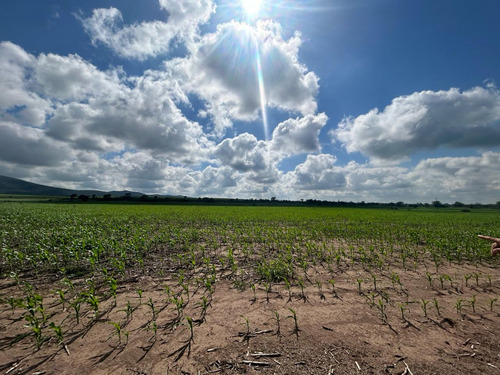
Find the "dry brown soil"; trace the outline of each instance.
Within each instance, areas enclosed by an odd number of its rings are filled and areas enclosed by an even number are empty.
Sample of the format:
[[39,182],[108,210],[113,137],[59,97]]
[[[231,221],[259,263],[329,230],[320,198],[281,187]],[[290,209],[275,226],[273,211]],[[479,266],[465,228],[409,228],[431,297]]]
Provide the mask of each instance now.
[[[309,277],[314,283],[305,282],[305,301],[298,286],[291,287],[291,299],[283,284],[274,284],[268,298],[262,284],[256,288],[256,301],[251,287],[240,292],[230,280],[223,277],[217,282],[204,322],[195,322],[193,341],[189,342],[190,333],[186,318],[177,319],[177,313],[171,304],[166,305],[164,283],[175,285],[175,280],[166,277],[135,276],[121,282],[115,308],[112,297],[101,302],[99,318],[94,319],[88,307],[82,305],[83,316],[78,324],[68,306],[64,310],[49,282],[37,284],[37,292],[44,296],[44,304],[50,321],[58,323],[65,329],[64,340],[67,350],[59,343],[48,326],[42,330],[49,339],[36,351],[33,336],[18,336],[27,332],[22,308],[11,309],[7,303],[0,305],[0,374],[137,374],[323,374],[500,374],[500,301],[490,306],[491,299],[497,297],[500,290],[500,270],[483,266],[451,265],[433,273],[432,288],[425,277],[427,270],[422,267],[409,271],[397,270],[404,287],[391,283],[391,274],[382,272],[378,277],[376,291],[368,272],[350,269],[336,275],[335,294],[328,282],[329,276],[325,270],[311,270]],[[183,315],[198,319],[201,309],[198,304],[203,292],[193,288]],[[10,297],[24,295],[11,279],[0,281],[0,297],[5,301]],[[151,326],[151,309],[147,304],[149,297],[158,311],[156,339]],[[124,333],[120,343],[114,327],[110,322],[118,322],[129,335],[127,340]],[[445,280],[442,288],[437,275],[450,274],[452,282]],[[132,316],[127,319],[125,309],[128,301],[134,309]],[[465,274],[479,274],[477,282],[473,276],[465,285]],[[143,291],[141,305],[136,291],[139,286]],[[386,322],[380,310],[380,302],[385,305]],[[277,333],[276,312],[280,318],[280,334]],[[296,314],[299,331],[295,331],[293,310]],[[356,280],[363,278],[361,295]],[[321,296],[316,280],[323,280]],[[421,305],[428,301],[426,318]],[[404,321],[400,309],[406,301]],[[460,299],[462,308],[457,312],[457,303]],[[434,297],[438,301],[439,313],[434,303]],[[388,302],[384,300],[385,292],[390,297]]]

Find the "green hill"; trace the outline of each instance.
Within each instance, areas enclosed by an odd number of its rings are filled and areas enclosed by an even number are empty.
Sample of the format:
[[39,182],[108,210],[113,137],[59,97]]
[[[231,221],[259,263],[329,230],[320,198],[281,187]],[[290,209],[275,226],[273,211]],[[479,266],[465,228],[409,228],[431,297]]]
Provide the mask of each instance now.
[[129,192],[133,196],[139,196],[143,195],[142,193],[126,191],[121,191],[105,192],[97,190],[76,190],[53,187],[37,184],[22,180],[5,176],[0,176],[0,194],[23,195],[46,196],[71,196],[72,194],[81,195],[90,195],[102,196],[105,194],[110,194],[113,196],[122,196]]

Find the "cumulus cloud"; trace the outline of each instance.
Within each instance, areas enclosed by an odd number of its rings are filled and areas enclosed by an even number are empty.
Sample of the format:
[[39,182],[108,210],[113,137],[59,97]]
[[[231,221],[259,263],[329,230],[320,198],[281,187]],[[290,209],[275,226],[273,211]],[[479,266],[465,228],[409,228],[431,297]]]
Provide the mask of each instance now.
[[290,155],[309,152],[319,152],[321,148],[319,140],[319,134],[322,128],[326,125],[328,118],[325,113],[315,115],[308,115],[302,118],[289,119],[279,124],[274,130],[270,148],[285,155]]
[[33,70],[35,59],[33,56],[27,53],[20,47],[10,42],[0,42],[0,80],[2,83],[2,90],[0,90],[0,110],[4,119],[17,119],[32,126],[42,126],[46,118],[52,111],[51,102],[37,94],[33,83],[28,78]]
[[338,129],[332,132],[332,136],[340,140],[349,152],[358,151],[372,158],[385,159],[403,159],[422,149],[434,149],[442,146],[455,147],[488,147],[500,145],[500,92],[494,88],[487,88],[477,87],[463,92],[454,88],[447,91],[424,91],[397,98],[381,112],[377,109],[373,109],[369,113],[353,118],[345,118],[339,125]]
[[228,138],[223,141],[215,148],[214,155],[220,162],[223,166],[229,166],[235,170],[242,173],[246,173],[248,178],[259,183],[273,183],[277,181],[279,173],[276,165],[278,161],[275,154],[270,152],[268,142],[264,141],[259,141],[253,134],[245,133],[233,138]]
[[305,162],[297,166],[291,175],[293,176],[292,183],[301,190],[331,190],[332,192],[336,190],[341,189],[346,186],[346,179],[345,174],[341,168],[335,166],[336,159],[334,156],[327,154],[322,154],[318,155],[308,155]]
[[190,57],[172,60],[166,63],[166,69],[182,83],[186,91],[197,95],[206,102],[206,114],[212,115],[218,132],[231,125],[231,120],[255,120],[261,107],[261,86],[259,86],[259,76],[264,86],[266,105],[286,111],[297,112],[305,115],[314,114],[317,108],[316,96],[319,88],[318,77],[298,61],[298,51],[302,42],[299,32],[286,41],[283,37],[281,27],[277,23],[270,21],[260,21],[254,26],[234,21],[218,25],[216,32],[203,35],[200,41],[189,45]]
[[192,39],[199,25],[207,22],[215,10],[215,6],[211,0],[188,0],[184,1],[160,0],[160,7],[168,12],[168,22],[156,21],[137,23],[130,25],[124,25],[122,14],[118,9],[112,7],[107,9],[102,8],[93,10],[92,17],[81,19],[85,30],[90,37],[93,44],[103,44],[122,57],[142,60],[168,52],[172,41],[176,38],[185,39]]
[[72,153],[70,149],[63,144],[52,141],[45,136],[42,130],[23,126],[15,123],[2,121],[0,124],[0,159],[12,163],[37,166],[43,165],[47,166],[52,165],[58,165],[61,159],[68,156]]
[[109,90],[111,86],[117,85],[119,80],[117,71],[104,72],[100,71],[93,65],[85,61],[78,55],[61,56],[53,54],[41,54],[34,62],[33,66],[34,70],[34,76],[38,85],[45,96],[51,97],[63,101],[77,101],[82,100],[89,96],[101,95]]
[[336,165],[335,157],[327,154],[309,155],[304,163],[298,165],[294,170],[286,173],[280,183],[293,198],[308,198],[315,199],[393,202],[402,201],[410,203],[423,202],[430,202],[437,198],[441,201],[450,203],[461,201],[466,203],[483,202],[496,202],[500,193],[500,178],[496,172],[500,158],[500,153],[486,152],[479,156],[432,158],[422,160],[414,167],[389,166],[383,167],[371,164],[360,164],[352,161],[343,166]]

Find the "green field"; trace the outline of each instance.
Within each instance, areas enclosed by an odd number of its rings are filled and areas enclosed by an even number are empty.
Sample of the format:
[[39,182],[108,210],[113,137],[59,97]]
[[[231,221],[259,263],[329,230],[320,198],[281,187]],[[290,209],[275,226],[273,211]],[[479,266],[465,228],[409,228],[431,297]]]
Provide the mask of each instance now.
[[[190,327],[192,344],[194,323],[202,324],[210,309],[213,293],[221,282],[235,293],[246,293],[255,300],[262,297],[269,303],[275,295],[306,303],[314,294],[325,300],[325,294],[330,293],[347,303],[349,297],[380,312],[380,324],[386,325],[401,314],[404,321],[407,305],[422,306],[422,313],[427,319],[428,308],[435,305],[439,314],[472,306],[475,313],[476,293],[483,309],[493,311],[495,300],[490,296],[496,284],[498,260],[491,257],[488,245],[476,238],[478,234],[499,235],[500,217],[498,210],[408,209],[395,210],[348,208],[256,207],[121,205],[5,202],[0,204],[0,269],[2,288],[0,295],[5,315],[0,320],[26,323],[16,327],[6,324],[13,332],[0,342],[3,348],[24,344],[36,349],[53,346],[56,341],[65,345],[83,337],[88,330],[113,316],[114,333],[125,346],[133,331],[126,328],[135,309],[146,309],[136,325],[150,336],[148,342],[156,342],[157,320],[163,311],[176,311],[162,327],[176,327],[180,324]],[[454,297],[456,286],[469,287],[474,279],[488,289]],[[143,277],[157,284],[162,292],[139,284],[131,287],[131,279]],[[419,296],[422,286],[428,285],[435,295]],[[451,272],[449,266],[473,270],[469,273]],[[185,351],[174,351],[179,358]]]
[[[395,262],[428,262],[432,258],[437,264],[448,261],[490,262],[488,249],[476,238],[477,234],[495,235],[499,232],[500,216],[498,210],[480,210],[469,212],[442,210],[395,210],[319,208],[166,206],[35,204],[2,203],[0,207],[0,264],[3,277],[12,272],[54,272],[61,277],[71,275],[73,269],[98,275],[104,267],[113,274],[121,274],[130,267],[141,267],[161,253],[163,262],[176,264],[186,272],[208,261],[213,265],[226,267],[230,264],[238,275],[238,266],[230,256],[235,252],[252,259],[251,270],[271,255],[279,258],[286,257],[295,270],[337,261],[348,262],[361,262],[368,267],[385,268]],[[154,267],[161,273],[161,265]]]

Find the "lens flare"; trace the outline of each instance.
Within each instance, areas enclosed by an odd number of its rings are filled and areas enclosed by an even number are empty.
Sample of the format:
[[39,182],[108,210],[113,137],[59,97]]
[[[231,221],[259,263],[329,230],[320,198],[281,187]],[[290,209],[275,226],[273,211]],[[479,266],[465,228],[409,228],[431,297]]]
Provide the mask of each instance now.
[[262,69],[260,53],[258,42],[256,40],[256,61],[257,75],[259,90],[260,101],[263,124],[264,128],[265,140],[269,140],[269,132],[267,115],[266,106],[267,100],[265,91],[265,87],[263,74]]
[[253,16],[257,14],[259,11],[261,7],[262,0],[241,0],[242,2],[242,7],[249,16]]

